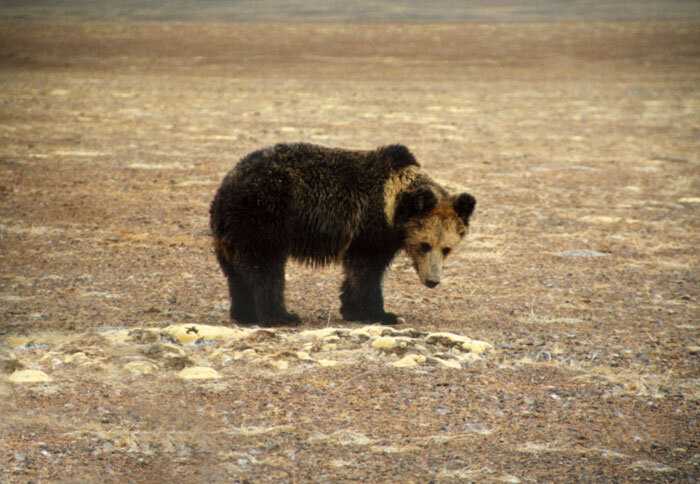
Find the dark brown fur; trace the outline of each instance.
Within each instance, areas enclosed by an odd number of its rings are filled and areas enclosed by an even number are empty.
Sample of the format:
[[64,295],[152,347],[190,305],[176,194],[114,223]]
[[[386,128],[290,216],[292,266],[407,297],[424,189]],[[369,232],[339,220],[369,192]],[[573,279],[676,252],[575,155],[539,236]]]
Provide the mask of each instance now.
[[[284,267],[289,256],[315,266],[341,261],[346,275],[341,292],[341,311],[345,319],[395,323],[396,316],[384,311],[381,284],[385,270],[397,252],[405,246],[407,224],[427,215],[449,195],[421,172],[415,159],[405,146],[393,145],[370,151],[355,151],[329,148],[307,144],[280,144],[250,154],[241,160],[224,179],[211,205],[211,226],[217,259],[228,280],[231,300],[231,318],[243,323],[297,323],[299,317],[287,311],[284,300]],[[465,224],[474,207],[471,203],[468,214],[462,209]]]

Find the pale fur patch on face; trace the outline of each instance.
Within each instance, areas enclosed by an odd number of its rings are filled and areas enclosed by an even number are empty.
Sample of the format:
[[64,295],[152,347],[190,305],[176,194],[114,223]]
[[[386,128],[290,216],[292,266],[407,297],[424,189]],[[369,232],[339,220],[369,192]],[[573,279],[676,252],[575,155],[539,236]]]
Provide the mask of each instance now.
[[384,208],[386,219],[389,225],[393,225],[394,216],[396,208],[397,197],[401,192],[406,190],[415,180],[419,174],[418,168],[410,166],[392,173],[385,183],[384,190]]
[[[443,250],[447,249],[448,253],[453,252],[461,241],[467,229],[452,207],[450,199],[443,201],[425,217],[410,222],[407,227],[407,236],[405,250],[411,258],[420,279],[424,284],[428,281],[440,282],[444,260],[447,255]],[[424,250],[429,246],[430,250]]]

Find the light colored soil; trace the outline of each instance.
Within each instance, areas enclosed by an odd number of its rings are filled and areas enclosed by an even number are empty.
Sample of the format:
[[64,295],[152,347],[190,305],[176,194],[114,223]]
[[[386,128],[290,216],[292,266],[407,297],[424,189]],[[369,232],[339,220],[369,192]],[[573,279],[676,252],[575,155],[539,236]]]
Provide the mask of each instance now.
[[[700,475],[699,269],[700,213],[700,28],[692,23],[603,23],[387,25],[307,24],[7,24],[0,29],[0,482],[114,482],[349,481],[692,481]],[[338,339],[336,348],[293,343],[301,332],[328,327],[358,329],[338,315],[339,269],[288,268],[288,305],[304,319],[300,329],[262,333],[242,347],[228,338],[186,343],[133,330],[181,325],[228,325],[226,289],[212,253],[208,233],[208,205],[222,176],[246,152],[275,142],[300,140],[355,149],[404,142],[433,176],[469,190],[479,199],[472,234],[446,268],[446,281],[435,290],[423,289],[406,258],[398,257],[385,281],[386,308],[402,315],[416,332],[408,347],[390,352],[364,341]],[[420,334],[445,331],[492,343],[493,348],[476,359],[420,341]],[[219,379],[185,380],[178,373],[190,366],[214,367]],[[26,369],[45,372],[49,383],[12,383]],[[409,368],[394,366],[406,353],[429,355]],[[136,360],[154,371],[144,376],[124,367]],[[121,343],[108,339],[114,332],[133,333]],[[433,358],[458,362],[450,369]]]

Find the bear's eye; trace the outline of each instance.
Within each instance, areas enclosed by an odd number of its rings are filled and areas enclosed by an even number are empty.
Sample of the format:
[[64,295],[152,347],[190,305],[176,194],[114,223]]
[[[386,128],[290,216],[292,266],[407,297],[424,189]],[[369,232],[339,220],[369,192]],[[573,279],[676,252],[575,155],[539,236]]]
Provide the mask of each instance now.
[[442,255],[446,257],[451,252],[451,248],[447,247],[446,247],[442,249]]
[[432,250],[432,246],[428,243],[423,242],[423,243],[420,244],[420,251],[423,253],[427,253],[431,251]]

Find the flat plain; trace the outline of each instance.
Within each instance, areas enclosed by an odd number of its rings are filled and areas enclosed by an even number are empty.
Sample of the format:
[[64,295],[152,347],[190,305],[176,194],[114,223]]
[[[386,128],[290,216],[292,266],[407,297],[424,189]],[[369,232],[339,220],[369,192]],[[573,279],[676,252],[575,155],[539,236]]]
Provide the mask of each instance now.
[[[0,482],[229,482],[233,481],[568,482],[694,482],[700,475],[700,253],[700,24],[691,22],[406,23],[372,24],[350,23],[68,22],[3,22],[0,30]],[[421,286],[406,257],[398,256],[385,280],[386,306],[407,321],[393,330],[343,322],[338,313],[339,268],[314,269],[291,263],[287,270],[288,305],[304,319],[301,328],[238,329],[227,320],[226,286],[212,253],[207,210],[221,177],[248,151],[282,141],[300,141],[362,149],[404,142],[433,176],[476,195],[478,207],[469,239],[448,263],[444,283],[432,291]]]

